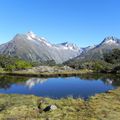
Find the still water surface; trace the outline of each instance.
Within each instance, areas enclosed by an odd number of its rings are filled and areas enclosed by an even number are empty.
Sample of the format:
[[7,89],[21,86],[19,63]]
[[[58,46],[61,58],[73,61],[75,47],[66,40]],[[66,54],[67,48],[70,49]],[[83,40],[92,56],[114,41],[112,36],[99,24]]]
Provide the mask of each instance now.
[[96,74],[98,75],[95,74],[91,75],[83,75],[75,77],[51,78],[35,78],[27,77],[9,76],[0,76],[0,93],[11,94],[31,94],[39,96],[55,98],[61,98],[71,96],[75,98],[80,97],[84,98],[85,99],[89,97],[98,93],[102,93],[112,89],[114,89],[120,86],[120,77],[118,76],[108,75]]

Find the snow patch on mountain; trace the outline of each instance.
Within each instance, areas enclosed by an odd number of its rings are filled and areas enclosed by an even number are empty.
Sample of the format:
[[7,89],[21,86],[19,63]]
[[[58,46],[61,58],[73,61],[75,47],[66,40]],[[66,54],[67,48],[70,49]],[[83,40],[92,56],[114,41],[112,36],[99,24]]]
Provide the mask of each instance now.
[[59,44],[58,43],[57,47],[62,49],[69,50],[77,51],[81,49],[74,44],[66,42],[63,43]]
[[105,40],[105,44],[116,44],[116,41],[111,39],[106,41]]
[[36,34],[35,34],[31,31],[26,34],[26,35],[31,38],[34,39],[36,38]]
[[120,40],[117,38],[112,36],[110,37],[106,37],[101,44],[106,44],[110,45],[115,44],[117,45],[120,44]]
[[28,40],[32,40],[33,42],[37,42],[37,44],[41,44],[38,42],[42,42],[40,43],[47,45],[48,47],[52,47],[52,45],[43,37],[39,37],[31,31],[26,34]]

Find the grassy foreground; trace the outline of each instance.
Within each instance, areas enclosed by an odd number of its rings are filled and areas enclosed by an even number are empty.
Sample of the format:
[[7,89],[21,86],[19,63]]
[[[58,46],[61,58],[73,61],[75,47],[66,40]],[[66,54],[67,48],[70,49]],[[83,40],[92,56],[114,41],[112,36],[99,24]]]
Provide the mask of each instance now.
[[[0,120],[120,120],[120,88],[118,88],[118,89],[110,91],[106,93],[100,94],[90,98],[89,100],[85,101],[81,99],[75,99],[71,98],[56,100],[54,99],[37,97],[32,95],[9,95],[1,94],[0,97]],[[46,102],[41,106],[45,107],[45,106],[53,104],[57,106],[57,109],[52,111],[44,112],[40,112],[38,105],[38,104],[41,99],[44,99]]]

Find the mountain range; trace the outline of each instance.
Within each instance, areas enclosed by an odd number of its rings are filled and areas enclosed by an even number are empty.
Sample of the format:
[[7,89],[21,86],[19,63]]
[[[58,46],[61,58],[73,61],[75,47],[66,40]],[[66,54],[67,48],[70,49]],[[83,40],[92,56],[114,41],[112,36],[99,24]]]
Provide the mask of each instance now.
[[81,54],[81,49],[75,45],[67,42],[59,44],[52,44],[46,40],[46,39],[42,37],[38,37],[37,35],[32,32],[29,32],[25,34],[17,34],[10,42],[0,45],[0,54],[8,55],[13,56],[18,56],[18,57],[26,60],[37,61],[46,61],[53,60],[57,63],[61,63],[68,60],[73,58]]
[[45,38],[37,36],[37,35],[32,32],[27,32],[29,33],[21,34],[16,34],[14,38],[10,41],[4,44],[0,45],[0,54],[8,55],[13,56],[18,56],[18,57],[26,60],[35,61],[35,62],[37,61],[39,62],[53,60],[57,63],[62,63],[71,59],[89,60],[98,59],[102,59],[105,52],[108,52],[115,48],[120,48],[120,39],[113,37],[106,37],[100,44],[92,46],[89,46],[84,48],[80,48],[74,44],[66,42],[64,43],[57,44],[53,44],[47,41]]

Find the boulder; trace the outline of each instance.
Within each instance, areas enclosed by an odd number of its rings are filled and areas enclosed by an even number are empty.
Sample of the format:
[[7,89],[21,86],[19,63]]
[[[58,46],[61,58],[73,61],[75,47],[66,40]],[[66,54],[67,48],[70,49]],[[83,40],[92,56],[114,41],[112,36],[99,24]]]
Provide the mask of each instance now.
[[50,105],[46,107],[43,111],[47,112],[48,111],[52,111],[57,109],[57,106],[55,105]]

